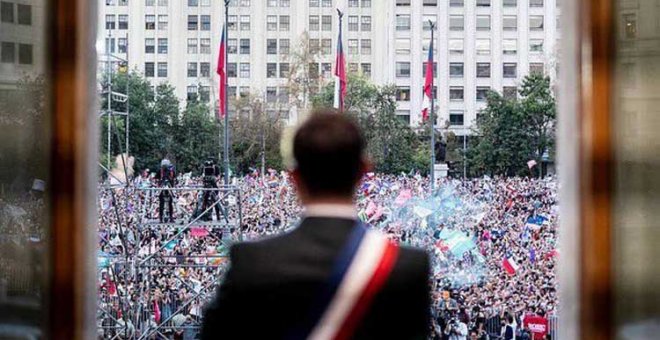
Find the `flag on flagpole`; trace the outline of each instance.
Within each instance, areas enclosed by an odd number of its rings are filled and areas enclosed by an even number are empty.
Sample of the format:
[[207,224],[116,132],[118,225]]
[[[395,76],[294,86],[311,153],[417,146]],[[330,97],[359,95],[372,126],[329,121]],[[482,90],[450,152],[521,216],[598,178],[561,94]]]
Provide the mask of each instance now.
[[513,275],[518,271],[519,266],[516,259],[512,256],[507,256],[509,257],[505,257],[502,264],[505,270],[508,274]]
[[342,38],[342,20],[343,14],[338,8],[339,24],[339,31],[338,36],[336,53],[335,70],[334,74],[335,78],[334,99],[334,107],[340,111],[344,111],[344,101],[346,93],[346,88],[347,82],[345,68],[345,59],[343,51]]
[[424,90],[423,88],[424,95],[422,105],[422,116],[423,120],[428,119],[429,115],[429,110],[431,107],[434,74],[433,67],[433,41],[430,41],[428,59],[426,65]]
[[227,81],[226,66],[226,43],[225,39],[226,35],[226,23],[223,27],[219,52],[217,67],[217,73],[220,77],[219,88],[219,102],[218,119],[222,119],[226,114],[225,110],[226,108],[227,95],[226,90]]

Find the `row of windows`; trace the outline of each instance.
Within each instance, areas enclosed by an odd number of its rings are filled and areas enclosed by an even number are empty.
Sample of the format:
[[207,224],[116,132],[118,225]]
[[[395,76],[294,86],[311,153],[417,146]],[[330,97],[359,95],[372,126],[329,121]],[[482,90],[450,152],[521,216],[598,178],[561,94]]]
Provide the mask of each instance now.
[[201,63],[193,62],[188,62],[187,67],[187,77],[195,78],[199,76],[200,77],[210,77],[210,63],[208,62],[199,62]]
[[[395,53],[398,55],[409,55],[411,52],[411,38],[395,38]],[[475,39],[476,55],[490,55],[491,51],[491,39]],[[450,55],[460,55],[464,54],[464,39],[460,38],[455,38],[448,41]],[[505,55],[513,55],[517,54],[518,40],[516,39],[502,39],[502,53]],[[532,54],[541,54],[544,50],[544,39],[529,39],[529,52]],[[430,39],[428,38],[422,40],[423,51],[428,51],[430,44]],[[437,51],[437,46],[433,50]]]
[[279,77],[278,74],[278,64],[276,63],[267,63],[266,66],[266,77],[269,78],[287,78],[289,75],[289,69],[290,71],[289,63],[280,63],[279,66]]
[[23,25],[28,25],[28,26],[32,24],[32,6],[24,4],[17,4],[12,2],[4,1],[0,1],[0,22],[5,23],[9,23]]
[[[402,102],[407,102],[411,100],[411,90],[409,86],[397,86],[395,94],[396,100]],[[450,101],[455,102],[460,102],[464,100],[464,87],[460,86],[451,86],[449,91]],[[482,102],[486,101],[488,93],[491,89],[489,86],[477,86],[475,92],[476,102]],[[504,86],[502,94],[505,99],[516,99],[518,91],[516,86]],[[432,91],[433,95],[437,95],[437,88],[435,85]],[[421,95],[424,95],[422,88]]]
[[269,7],[290,7],[290,0],[268,0],[267,5]]
[[[449,0],[450,7],[464,7],[466,1],[462,0]],[[529,0],[529,6],[533,8],[536,7],[544,7],[544,0]],[[491,7],[491,0],[476,0],[476,7]],[[502,0],[502,7],[517,7],[517,0]],[[411,5],[411,1],[415,0],[396,0],[396,5],[402,7],[407,7]],[[439,0],[423,0],[423,6],[437,6]]]
[[[274,15],[268,15],[266,19],[266,25],[267,31],[278,31],[278,16]],[[279,31],[290,31],[290,15],[279,15]],[[231,17],[230,19],[230,26],[231,24]]]
[[[278,39],[266,39],[266,53],[270,55],[277,54],[278,48]],[[290,39],[279,39],[279,54],[284,55],[288,55],[290,51]],[[229,53],[231,53],[231,49],[230,51]],[[235,51],[234,49],[234,53],[236,53]],[[228,39],[231,40],[233,39]]]
[[[396,77],[401,78],[409,78],[411,74],[411,62],[396,62],[395,65]],[[503,78],[518,78],[517,63],[513,62],[507,62],[502,64],[502,74]],[[487,62],[480,62],[476,64],[477,78],[491,78],[491,64]],[[455,78],[462,78],[464,75],[464,63],[460,62],[452,62],[450,65],[450,77]],[[530,73],[535,73],[544,74],[544,63],[530,63]],[[422,74],[425,74],[426,64],[424,61],[422,69]],[[434,73],[437,74],[437,63],[434,63]]]
[[13,64],[18,62],[18,64],[27,65],[33,65],[33,44],[27,44],[19,43],[3,41],[0,44],[0,63],[9,63]]
[[[396,31],[411,31],[411,14],[396,14]],[[449,31],[464,31],[465,27],[464,24],[465,20],[464,15],[449,15]],[[476,31],[491,31],[491,15],[476,15]],[[544,31],[544,15],[529,15],[529,31]],[[517,31],[517,15],[505,15],[502,19],[502,29],[505,31]],[[431,28],[429,21],[436,23],[437,19],[436,15],[423,15],[423,30],[427,31]]]
[[210,86],[198,85],[187,86],[187,101],[198,100],[204,102],[210,102]]
[[[129,0],[105,0],[106,2],[106,6],[113,6],[117,5],[122,6],[127,6],[129,2]],[[167,5],[167,1],[161,1],[165,4],[162,5]],[[153,6],[153,1],[151,5]],[[147,4],[149,1],[147,0]],[[159,3],[161,2],[160,0]]]

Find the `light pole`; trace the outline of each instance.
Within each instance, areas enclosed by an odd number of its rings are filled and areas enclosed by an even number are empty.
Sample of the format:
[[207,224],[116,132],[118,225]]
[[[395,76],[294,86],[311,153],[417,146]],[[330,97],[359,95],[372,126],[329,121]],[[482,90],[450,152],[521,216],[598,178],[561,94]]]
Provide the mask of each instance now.
[[[224,120],[224,153],[223,157],[224,169],[224,184],[229,186],[229,159],[228,155],[229,151],[229,131],[228,126],[229,122],[228,99],[229,98],[225,98],[224,103],[224,109],[225,113]],[[230,0],[224,0],[225,10],[225,44],[228,44],[228,34],[229,30],[228,23],[228,12]],[[227,74],[228,56],[228,48],[224,48],[225,57],[224,55],[225,64],[224,66],[225,72],[224,77],[228,78]],[[225,96],[228,96],[228,81],[225,81]]]
[[434,35],[435,24],[429,19],[430,31],[431,31],[430,52],[429,52],[431,57],[429,61],[431,70],[432,77],[431,84],[431,98],[430,103],[431,103],[429,124],[430,126],[430,146],[431,154],[430,177],[430,189],[432,194],[435,186],[435,121],[435,110],[434,103],[435,99],[434,86],[435,75],[433,71],[434,55],[433,57]]

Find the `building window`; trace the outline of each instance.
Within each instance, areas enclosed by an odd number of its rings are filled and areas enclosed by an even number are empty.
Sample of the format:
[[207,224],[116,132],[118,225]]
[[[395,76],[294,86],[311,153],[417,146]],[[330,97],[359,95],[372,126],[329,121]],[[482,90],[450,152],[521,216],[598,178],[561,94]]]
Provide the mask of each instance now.
[[235,86],[229,86],[227,92],[228,98],[236,98],[237,94],[237,87]]
[[200,85],[199,88],[199,100],[203,102],[208,102],[210,99],[210,87],[208,86],[204,86]]
[[[210,15],[202,15],[200,16],[201,24],[201,30],[204,31],[210,31],[211,27],[211,22]],[[249,28],[249,15],[248,18],[248,30]]]
[[308,70],[309,78],[314,79],[318,79],[319,77],[319,67],[318,63],[309,63],[308,66]]
[[280,63],[280,68],[279,77],[282,78],[288,78],[289,74],[289,63]]
[[636,14],[628,13],[630,14],[624,14],[623,17],[625,34],[625,38],[628,39],[635,39],[637,36],[637,21]]
[[457,63],[450,63],[450,68],[449,66],[450,72],[450,77],[453,78],[463,78],[464,74],[464,63],[460,62],[455,62]]
[[[437,62],[433,62],[433,73],[434,77],[436,77],[438,73],[437,72]],[[423,62],[422,65],[422,75],[425,76],[426,72],[427,64],[428,64],[427,62]]]
[[422,19],[423,29],[425,31],[430,31],[430,25],[431,21],[434,25],[437,23],[437,16],[435,15],[423,15],[423,21]]
[[530,63],[529,66],[529,74],[534,74],[543,75],[544,73],[544,64],[542,63]]
[[[0,22],[10,23],[14,23],[15,19],[14,18],[14,3],[2,1],[1,3],[0,1]],[[107,27],[108,16],[106,16],[106,29]]]
[[145,38],[145,54],[151,54],[155,53],[155,39],[153,38]]
[[118,42],[117,40],[118,46],[118,52],[121,53],[127,53],[127,38],[118,38]]
[[188,6],[191,7],[197,7],[198,5],[199,0],[188,0]]
[[146,15],[145,18],[145,29],[148,30],[155,30],[156,23],[155,22],[156,20],[155,15]]
[[248,63],[240,63],[240,78],[250,78],[250,64]]
[[349,63],[348,66],[348,72],[351,73],[356,73],[358,72],[359,64],[357,63]]
[[410,76],[410,62],[396,62],[396,77],[403,78],[409,78]]
[[449,50],[450,54],[455,55],[462,55],[464,52],[464,40],[462,39],[449,39]]
[[544,1],[542,0],[529,0],[529,6],[532,7],[543,7],[544,5]]
[[449,116],[449,121],[451,126],[460,126],[464,125],[464,112],[460,110],[451,110]]
[[506,55],[513,55],[517,54],[517,40],[515,39],[503,39],[502,42],[503,54]]
[[158,63],[157,64],[157,76],[160,77],[167,77],[168,71],[166,62],[160,62]]
[[187,101],[193,101],[197,99],[197,86],[191,85],[192,86],[187,86],[187,98],[186,96]]
[[122,30],[128,29],[128,15],[119,15],[118,18],[118,27],[121,31]]
[[529,19],[529,23],[530,31],[542,31],[544,28],[544,18],[545,17],[536,15],[534,16],[530,16]]
[[423,6],[437,6],[437,0],[424,0],[423,2]]
[[476,88],[476,99],[479,103],[480,102],[486,101],[489,90],[490,92],[490,87],[486,87],[480,86]]
[[[320,0],[309,0],[309,7],[319,7],[319,4]],[[349,8],[350,6],[350,1],[349,3]],[[356,0],[355,2],[357,2]]]
[[201,62],[200,65],[200,76],[203,77],[210,77],[210,63],[208,62]]
[[155,0],[145,0],[145,6],[150,7],[155,5]]
[[16,48],[16,44],[12,42],[3,42],[0,44],[1,50],[0,62],[5,63],[15,63]]
[[272,55],[277,54],[277,39],[267,39],[267,54],[271,54]]
[[281,15],[279,19],[280,20],[279,25],[280,28],[278,29],[281,31],[289,31],[290,29],[290,16],[286,15]]
[[155,75],[155,66],[153,62],[145,62],[145,69],[144,74],[145,72],[145,77],[154,77]]
[[268,15],[270,16],[267,16],[267,30],[270,31],[276,31],[277,29],[277,16],[272,15]]
[[159,38],[158,41],[158,54],[167,54],[168,52],[168,39],[166,38]]
[[240,54],[250,54],[250,39],[240,39]]
[[277,7],[278,5],[278,0],[268,0],[267,2],[267,6],[270,7]]
[[266,66],[266,77],[269,78],[275,78],[277,75],[277,64],[275,63],[267,63]]
[[168,6],[168,0],[158,0],[158,6]]
[[506,86],[504,87],[503,88],[503,97],[508,100],[512,100],[517,98],[517,87],[513,86],[514,87]]
[[543,51],[543,47],[544,43],[543,39],[530,39],[530,41],[529,48],[531,53],[542,53]]
[[322,7],[332,7],[332,0],[321,0],[321,3]]
[[321,69],[322,77],[326,78],[331,77],[332,73],[332,68],[331,63],[321,63]]
[[201,38],[200,41],[200,53],[203,54],[211,54],[211,40],[208,38]]
[[[430,47],[431,41],[430,37],[429,39],[423,39],[422,42],[422,49],[424,53],[428,52]],[[437,46],[435,44],[434,46],[434,52],[438,51],[437,50]]]
[[397,110],[396,113],[396,117],[399,119],[404,123],[408,125],[410,125],[410,111],[408,110]]
[[396,90],[396,100],[399,101],[410,101],[410,87],[408,86],[398,86]]
[[249,31],[250,29],[251,24],[250,23],[250,16],[248,15],[242,15],[240,18],[240,30],[245,31]]
[[[112,30],[116,28],[116,16],[114,15],[106,15],[105,20],[105,28],[108,30]],[[13,14],[12,15],[13,17]]]
[[409,31],[411,26],[410,15],[406,14],[397,14],[396,17],[396,30],[399,31]]
[[361,42],[361,54],[364,55],[370,55],[371,53],[371,39],[362,39]]
[[348,31],[358,31],[358,16],[349,16],[348,19]]
[[325,55],[330,55],[332,52],[332,39],[322,39],[321,42],[321,53]]
[[366,32],[371,31],[371,16],[362,16],[361,19],[361,31],[365,31]]
[[280,43],[279,49],[279,53],[283,55],[289,55],[290,41],[289,39],[280,39],[279,43]]
[[32,65],[33,62],[32,57],[32,45],[30,44],[18,44],[18,63],[22,65]]
[[269,103],[275,103],[277,99],[277,88],[275,87],[267,87],[266,90],[266,102]]
[[278,90],[278,102],[282,104],[287,104],[289,101],[289,92],[287,87],[285,86],[280,86]]
[[228,18],[227,29],[233,31],[237,30],[238,16],[236,15],[229,15]]
[[197,54],[197,39],[195,38],[188,38],[187,41],[187,53],[190,54]]
[[517,29],[517,16],[515,15],[505,15],[502,20],[503,26],[503,30],[506,31],[516,31]]
[[227,63],[227,77],[230,78],[236,78],[237,76],[237,64],[235,63]]
[[168,15],[159,15],[158,18],[158,29],[161,30],[167,30],[168,26]]
[[463,7],[464,5],[464,0],[449,0],[450,7]]
[[476,73],[478,78],[490,78],[491,74],[491,64],[486,62],[484,63],[477,63],[476,66]]
[[348,54],[351,55],[357,55],[358,53],[358,40],[356,39],[349,39],[348,42]]
[[476,27],[478,31],[489,31],[490,29],[490,15],[477,15],[476,20]]
[[198,29],[198,16],[196,15],[188,15],[187,27],[189,31],[199,30]]
[[197,66],[198,66],[196,62],[188,62],[187,67],[187,76],[190,77],[197,77]]
[[450,97],[450,101],[463,101],[464,99],[464,88],[461,86],[452,86],[449,91]]
[[405,7],[409,7],[410,5],[410,0],[396,0],[396,6]]
[[322,31],[331,31],[332,29],[332,16],[327,15],[323,15],[321,19],[323,19],[321,21],[322,28],[321,26]]
[[410,39],[408,38],[396,38],[395,41],[395,50],[396,54],[401,55],[409,55],[410,53]]
[[504,63],[503,66],[503,77],[506,78],[516,78],[517,76],[517,64],[515,63]]
[[280,7],[290,7],[290,0],[281,0],[280,3]]
[[251,4],[250,0],[241,0],[240,2],[240,6],[243,7],[250,7]]
[[238,40],[236,39],[228,39],[227,44],[228,55],[229,54],[237,54],[238,48]]
[[362,0],[361,5],[362,3],[361,7],[364,8],[370,8],[371,6],[371,0]]
[[[32,24],[32,12],[31,10],[32,6],[30,5],[17,4],[18,18],[18,24],[21,25],[28,25],[28,26]],[[123,16],[119,15],[120,21],[120,27],[118,28],[122,29],[121,24],[121,17]]]
[[[348,0],[348,7],[358,7],[359,5],[359,1],[357,0]],[[315,6],[318,7],[318,0],[310,0],[310,7],[312,7],[311,3],[314,1],[317,5]]]
[[319,16],[316,16],[312,15],[314,16],[309,16],[309,30],[312,31],[319,31],[319,25],[320,21]]
[[479,7],[490,7],[490,0],[476,0],[476,6]]
[[516,7],[517,5],[517,0],[503,0],[503,7]]
[[315,54],[319,53],[320,49],[320,40],[318,39],[309,39],[309,50],[311,54]]
[[361,71],[364,77],[369,78],[371,77],[371,64],[369,63],[362,63],[361,66]]
[[479,55],[490,55],[490,51],[491,49],[490,47],[491,43],[490,39],[476,39],[476,54]]
[[451,15],[449,21],[449,27],[450,31],[463,31],[464,29],[464,19],[463,15]]

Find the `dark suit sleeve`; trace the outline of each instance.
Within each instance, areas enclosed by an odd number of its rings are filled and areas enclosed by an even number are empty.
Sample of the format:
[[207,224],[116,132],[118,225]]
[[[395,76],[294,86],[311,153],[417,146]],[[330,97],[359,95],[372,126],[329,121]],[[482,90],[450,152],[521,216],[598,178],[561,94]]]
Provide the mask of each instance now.
[[216,296],[207,306],[204,315],[202,330],[202,339],[216,339],[220,338],[227,339],[233,339],[238,338],[242,328],[241,323],[243,319],[239,310],[239,305],[241,297],[240,287],[237,281],[236,269],[240,262],[239,247],[236,245],[231,248],[230,255],[231,265],[224,278],[217,290]]
[[410,289],[411,293],[414,294],[414,298],[417,302],[414,311],[412,311],[415,315],[412,319],[415,324],[412,328],[416,330],[416,336],[413,336],[414,339],[426,339],[429,333],[430,309],[430,288],[429,283],[430,267],[428,255],[422,251],[415,251],[416,263],[420,264],[415,273],[416,277],[412,284],[416,285]]

